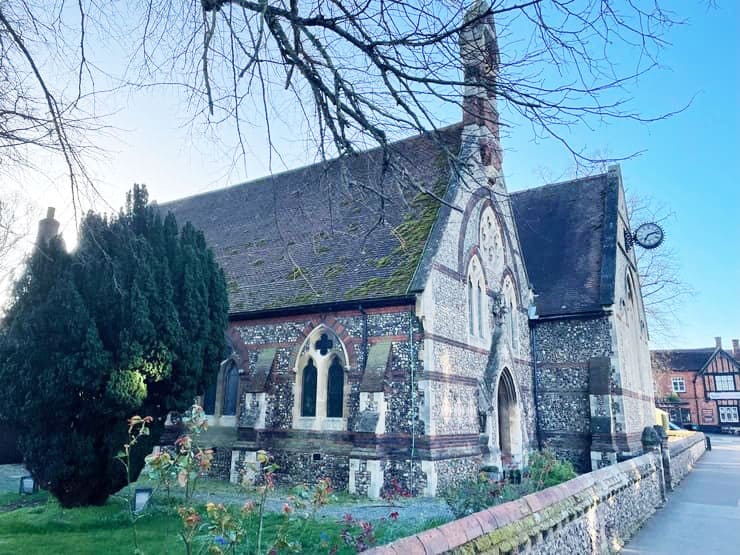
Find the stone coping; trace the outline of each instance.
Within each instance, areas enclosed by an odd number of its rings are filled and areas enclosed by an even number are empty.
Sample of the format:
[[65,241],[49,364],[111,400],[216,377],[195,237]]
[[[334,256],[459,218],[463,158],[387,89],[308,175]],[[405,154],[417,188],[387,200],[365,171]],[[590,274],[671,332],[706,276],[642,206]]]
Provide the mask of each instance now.
[[700,442],[705,442],[705,435],[701,432],[694,432],[688,436],[668,443],[669,451],[672,457],[676,456]]
[[526,496],[514,501],[492,507],[471,515],[364,552],[374,555],[426,555],[442,553],[460,548],[497,530],[501,531],[501,539],[507,548],[516,549],[517,537],[525,534],[536,535],[555,527],[561,522],[572,520],[585,512],[591,507],[651,473],[659,472],[660,462],[655,454],[649,453],[644,455],[582,475],[563,483]]

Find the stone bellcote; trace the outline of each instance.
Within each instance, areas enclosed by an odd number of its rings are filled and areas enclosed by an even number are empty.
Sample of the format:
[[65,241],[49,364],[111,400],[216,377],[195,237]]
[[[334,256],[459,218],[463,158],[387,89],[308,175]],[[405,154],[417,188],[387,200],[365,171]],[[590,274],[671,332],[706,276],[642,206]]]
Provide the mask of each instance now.
[[459,41],[463,73],[465,82],[463,104],[463,123],[467,134],[478,136],[481,159],[484,166],[493,167],[500,174],[502,165],[502,154],[499,133],[499,117],[496,104],[496,82],[499,70],[500,61],[495,27],[491,5],[487,0],[478,0],[465,15]]

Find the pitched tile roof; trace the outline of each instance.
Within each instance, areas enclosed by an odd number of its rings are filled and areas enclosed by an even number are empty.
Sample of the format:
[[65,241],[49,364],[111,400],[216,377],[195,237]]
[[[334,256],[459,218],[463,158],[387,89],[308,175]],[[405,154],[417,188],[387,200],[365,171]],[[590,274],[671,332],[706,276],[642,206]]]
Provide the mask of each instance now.
[[450,179],[443,150],[459,151],[461,126],[456,124],[440,131],[440,142],[425,135],[394,143],[391,168],[382,174],[382,153],[378,148],[348,158],[320,163],[239,185],[163,204],[160,208],[173,212],[181,224],[188,220],[202,231],[226,274],[231,313],[253,312],[267,309],[406,295],[440,204],[427,195],[419,195],[418,186],[443,193]]
[[714,352],[716,348],[698,348],[695,349],[655,350],[651,351],[652,368],[680,371],[700,371],[710,357]]
[[740,361],[734,358],[732,353],[721,349],[708,347],[709,348],[684,349],[662,350],[651,350],[651,357],[652,367],[656,369],[680,371],[694,371],[698,372],[703,370],[715,356],[726,356],[728,360],[733,361],[736,365],[740,366]]
[[568,315],[600,310],[604,305],[613,302],[613,270],[610,266],[610,248],[616,240],[616,230],[611,231],[609,220],[616,218],[617,198],[613,193],[614,185],[610,182],[609,173],[515,192],[510,197],[523,255],[531,284],[537,296],[535,300],[538,316]]

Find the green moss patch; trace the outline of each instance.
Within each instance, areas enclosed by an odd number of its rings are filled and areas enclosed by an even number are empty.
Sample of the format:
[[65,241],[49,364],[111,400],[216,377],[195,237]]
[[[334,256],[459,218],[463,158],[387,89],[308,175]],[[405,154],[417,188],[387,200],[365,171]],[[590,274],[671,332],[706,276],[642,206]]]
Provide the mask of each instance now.
[[[381,268],[390,266],[392,261],[399,260],[398,264],[388,277],[372,277],[360,285],[347,291],[345,295],[346,299],[363,298],[381,295],[396,295],[405,293],[420,261],[428,237],[437,218],[441,203],[434,196],[424,193],[418,193],[410,204],[413,210],[405,215],[403,221],[391,231],[397,239],[399,244],[390,254],[375,261],[375,268]],[[447,185],[446,178],[439,181],[432,190],[435,195],[439,197],[443,196]]]

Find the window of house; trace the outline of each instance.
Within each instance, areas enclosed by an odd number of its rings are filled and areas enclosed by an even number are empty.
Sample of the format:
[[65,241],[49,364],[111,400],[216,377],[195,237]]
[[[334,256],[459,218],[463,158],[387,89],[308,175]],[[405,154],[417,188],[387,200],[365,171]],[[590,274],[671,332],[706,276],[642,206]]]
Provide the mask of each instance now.
[[673,377],[672,380],[672,387],[674,392],[678,393],[682,393],[686,391],[685,384],[685,382],[683,378]]
[[294,407],[294,427],[301,429],[343,429],[342,419],[345,415],[346,393],[347,388],[345,383],[347,362],[345,350],[339,338],[328,328],[320,326],[309,335],[301,349],[296,368],[296,385]]
[[740,420],[737,406],[719,406],[719,416],[720,422],[725,423],[736,423],[740,422]]
[[485,280],[479,259],[475,256],[469,264],[467,285],[469,334],[474,337],[485,338],[488,331],[488,305],[487,301]]
[[731,375],[716,375],[714,376],[716,391],[735,391],[734,377]]

